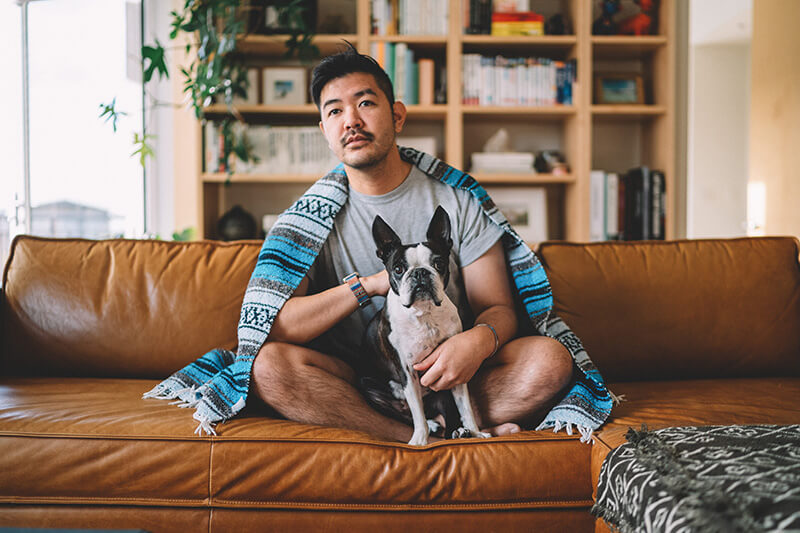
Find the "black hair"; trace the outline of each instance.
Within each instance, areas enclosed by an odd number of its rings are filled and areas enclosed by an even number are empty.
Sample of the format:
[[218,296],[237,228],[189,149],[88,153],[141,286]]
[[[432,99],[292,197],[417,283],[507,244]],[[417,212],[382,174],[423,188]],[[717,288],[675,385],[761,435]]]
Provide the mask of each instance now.
[[388,75],[373,57],[364,54],[360,54],[350,42],[344,40],[347,48],[340,52],[324,58],[313,70],[310,89],[313,102],[320,108],[320,96],[323,89],[330,81],[356,72],[365,73],[372,75],[378,86],[385,94],[390,104],[394,105],[394,95],[392,83]]

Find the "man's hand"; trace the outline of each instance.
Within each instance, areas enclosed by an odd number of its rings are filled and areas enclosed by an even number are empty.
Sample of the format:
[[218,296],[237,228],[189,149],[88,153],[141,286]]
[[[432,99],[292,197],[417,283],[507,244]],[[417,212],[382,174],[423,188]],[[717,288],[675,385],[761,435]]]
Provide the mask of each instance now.
[[447,390],[457,385],[467,383],[475,374],[484,360],[491,352],[486,350],[486,341],[480,330],[489,330],[482,327],[471,329],[453,336],[441,344],[421,361],[412,367],[418,371],[425,371],[420,380],[421,384],[435,391]]
[[385,296],[390,288],[388,272],[384,269],[374,274],[361,278],[362,284],[367,292],[371,296]]

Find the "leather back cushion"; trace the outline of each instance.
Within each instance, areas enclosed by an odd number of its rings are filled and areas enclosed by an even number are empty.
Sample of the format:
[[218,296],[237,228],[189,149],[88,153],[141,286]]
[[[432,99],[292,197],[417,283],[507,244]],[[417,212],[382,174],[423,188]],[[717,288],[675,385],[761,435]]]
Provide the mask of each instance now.
[[76,239],[47,239],[23,236],[15,240],[4,277],[6,297],[3,316],[3,374],[163,378],[215,347],[236,348],[236,333],[242,299],[260,248],[260,242],[248,241],[230,244],[211,242],[180,243],[176,242],[119,240],[95,241]]
[[800,271],[797,239],[776,237],[745,239],[631,243],[599,243],[593,244],[543,243],[539,250],[554,292],[556,311],[581,339],[590,356],[607,381],[654,380],[674,378],[800,376]]

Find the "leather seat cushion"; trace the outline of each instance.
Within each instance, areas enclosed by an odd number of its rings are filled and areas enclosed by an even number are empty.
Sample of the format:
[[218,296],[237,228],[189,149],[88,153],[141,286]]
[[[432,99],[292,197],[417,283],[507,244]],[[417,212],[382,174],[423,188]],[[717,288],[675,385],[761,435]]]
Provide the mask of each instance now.
[[624,395],[625,401],[614,408],[607,423],[596,436],[597,441],[592,452],[592,481],[596,484],[602,462],[609,451],[626,442],[625,435],[630,427],[638,429],[645,423],[651,429],[680,426],[767,424],[783,425],[800,423],[800,378],[791,377],[787,378],[769,378],[631,382],[614,383],[608,386],[616,395]]
[[6,378],[0,382],[0,471],[0,502],[39,504],[72,503],[236,507],[370,510],[407,509],[456,510],[571,508],[590,506],[591,483],[589,472],[591,447],[578,441],[577,436],[531,431],[490,440],[469,439],[436,443],[424,448],[377,440],[359,432],[307,425],[271,418],[249,405],[238,418],[217,427],[217,437],[196,437],[191,409],[180,409],[159,400],[141,400],[141,394],[154,386],[157,381],[92,378]]

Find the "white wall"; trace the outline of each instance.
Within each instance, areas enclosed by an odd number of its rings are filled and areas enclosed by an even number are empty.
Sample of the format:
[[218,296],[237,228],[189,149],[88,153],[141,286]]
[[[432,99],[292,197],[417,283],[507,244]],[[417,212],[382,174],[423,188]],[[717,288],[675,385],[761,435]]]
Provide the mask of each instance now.
[[690,0],[689,78],[687,184],[687,238],[742,236],[746,234],[750,89],[750,43],[752,32],[752,5],[750,0]]

